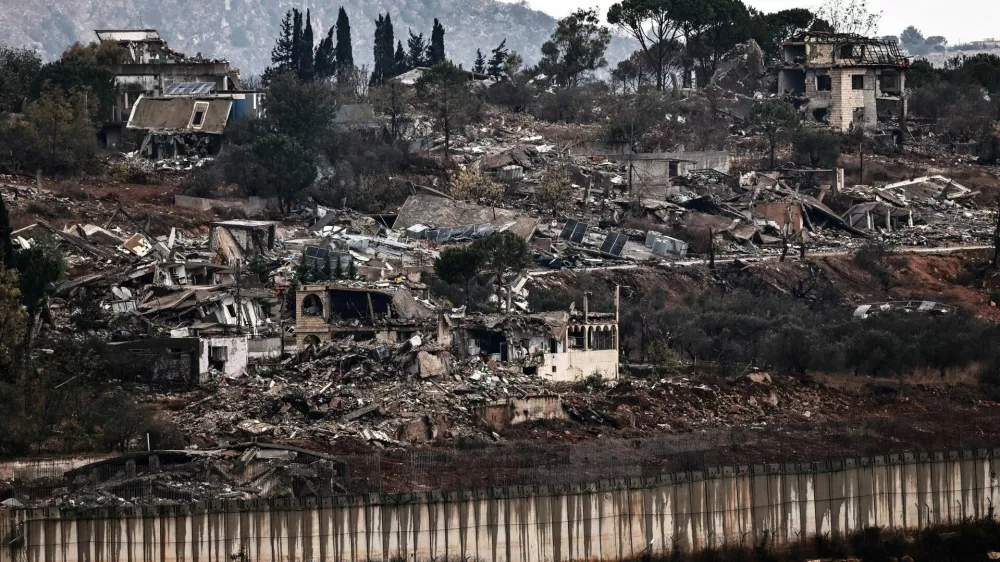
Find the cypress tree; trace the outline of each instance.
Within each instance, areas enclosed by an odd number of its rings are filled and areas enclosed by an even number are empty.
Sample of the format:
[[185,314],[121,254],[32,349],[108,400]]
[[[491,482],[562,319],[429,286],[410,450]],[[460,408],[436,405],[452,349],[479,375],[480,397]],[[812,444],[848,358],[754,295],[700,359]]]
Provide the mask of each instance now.
[[375,22],[375,27],[373,45],[373,69],[370,78],[371,85],[381,85],[384,80],[382,75],[384,67],[383,54],[382,46],[383,42],[382,38],[384,33],[384,18],[382,14],[379,14],[378,18]]
[[314,46],[314,34],[311,22],[311,15],[310,10],[307,10],[305,28],[301,37],[300,53],[299,74],[300,79],[307,81],[311,81],[314,77],[315,71]]
[[391,17],[388,13],[383,16],[379,15],[376,25],[373,50],[374,66],[370,82],[374,85],[382,85],[394,75],[393,71],[395,66],[394,51],[395,41],[393,35]]
[[435,17],[432,31],[430,45],[428,49],[428,64],[432,66],[441,62],[445,61],[445,47],[444,40],[445,30],[442,24]]
[[477,49],[476,54],[476,58],[474,63],[473,72],[480,74],[486,74],[486,62],[484,57],[480,49]]
[[291,57],[289,69],[297,73],[300,72],[302,59],[303,22],[301,12],[293,7],[293,23],[292,38]]
[[396,50],[394,56],[394,62],[391,76],[397,76],[407,70],[407,57],[401,41],[398,41]]
[[324,79],[333,76],[336,72],[336,66],[334,40],[335,27],[331,27],[327,35],[319,44],[316,50],[315,57],[315,76],[320,79]]
[[394,64],[394,50],[395,43],[393,27],[391,17],[387,11],[385,19],[383,38],[383,47],[385,66],[385,71],[384,75],[386,80],[392,77]]
[[[331,258],[328,253],[325,259],[323,267],[322,276],[322,280],[328,281],[333,279],[334,274],[331,263]],[[339,266],[339,258],[338,260],[338,268]]]
[[353,53],[351,41],[351,31],[349,19],[343,6],[339,10],[336,26],[336,44],[335,57],[338,74],[342,74],[346,71],[354,67]]

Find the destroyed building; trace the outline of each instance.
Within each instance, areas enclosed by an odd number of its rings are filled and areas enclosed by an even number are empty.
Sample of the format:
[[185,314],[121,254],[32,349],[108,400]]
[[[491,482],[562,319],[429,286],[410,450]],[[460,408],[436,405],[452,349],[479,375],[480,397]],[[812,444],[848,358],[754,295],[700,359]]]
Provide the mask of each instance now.
[[712,170],[726,174],[730,172],[730,154],[725,151],[694,151],[690,152],[682,150],[673,152],[633,153],[622,155],[609,155],[608,158],[613,161],[627,163],[627,181],[629,186],[641,185],[662,187],[670,184],[671,179],[681,176],[685,176],[696,170]]
[[481,357],[488,360],[509,365],[519,365],[524,374],[555,382],[575,382],[594,375],[617,380],[619,373],[619,338],[617,313],[595,313],[589,311],[588,299],[585,295],[583,312],[574,310],[547,313],[492,315],[441,314],[438,327],[438,344],[451,347],[457,357]]
[[347,466],[343,461],[321,453],[292,446],[261,443],[242,443],[223,448],[194,450],[159,450],[135,452],[95,462],[67,471],[47,501],[58,505],[65,498],[85,499],[99,503],[107,499],[119,504],[153,504],[168,501],[201,501],[216,499],[301,498],[327,496],[345,492],[350,484],[347,478]]
[[883,123],[906,120],[907,103],[903,95],[909,62],[901,53],[895,43],[855,35],[821,32],[805,32],[783,43],[783,60],[778,72],[778,93],[792,97],[797,108],[811,121],[829,124],[835,131],[846,132],[853,127],[872,129]]
[[[260,94],[244,90],[239,70],[232,68],[226,60],[190,56],[171,50],[155,29],[110,29],[95,31],[100,44],[111,43],[119,47],[124,58],[106,67],[115,75],[117,93],[111,115],[107,116],[101,132],[107,147],[122,147],[124,129],[176,134],[186,133],[202,139],[216,128],[224,128],[227,119],[260,114]],[[173,155],[166,148],[146,143],[140,152],[158,158]],[[220,113],[224,109],[226,118],[211,125],[202,125],[197,116],[200,110],[203,120],[210,114]],[[177,114],[185,104],[187,110],[183,120]],[[216,105],[210,110],[202,104]],[[157,119],[151,116],[162,113]]]
[[275,245],[276,223],[270,221],[236,220],[214,222],[210,224],[209,241],[209,250],[218,254],[225,263],[232,265],[249,261],[256,255],[272,251]]
[[388,283],[362,284],[333,283],[317,285],[303,285],[295,291],[296,307],[296,342],[299,348],[318,345],[323,342],[351,336],[356,340],[374,339],[388,343],[397,343],[407,340],[426,327],[428,322],[433,320],[434,313],[431,307],[417,300],[408,288]]
[[173,98],[141,98],[135,103],[126,128],[143,133],[143,139],[137,153],[156,159],[172,158],[194,152],[207,155],[217,154],[221,148],[222,138],[232,107],[232,100],[194,97]]

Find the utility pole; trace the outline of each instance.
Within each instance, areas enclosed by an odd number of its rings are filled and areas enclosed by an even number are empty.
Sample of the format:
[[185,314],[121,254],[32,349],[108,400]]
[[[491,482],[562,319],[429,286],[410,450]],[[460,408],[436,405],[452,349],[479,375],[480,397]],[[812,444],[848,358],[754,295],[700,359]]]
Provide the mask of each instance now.
[[996,215],[995,220],[995,225],[993,241],[994,247],[994,253],[992,263],[992,267],[995,268],[1000,264],[1000,196],[998,196],[996,200],[995,211]]
[[631,197],[633,193],[633,176],[634,172],[633,155],[632,153],[629,154],[628,173],[628,189],[629,197]]
[[236,290],[234,299],[235,299],[236,308],[237,326],[238,334],[242,335],[243,331],[242,320],[243,314],[242,291],[242,280],[241,261],[237,261],[235,267]]

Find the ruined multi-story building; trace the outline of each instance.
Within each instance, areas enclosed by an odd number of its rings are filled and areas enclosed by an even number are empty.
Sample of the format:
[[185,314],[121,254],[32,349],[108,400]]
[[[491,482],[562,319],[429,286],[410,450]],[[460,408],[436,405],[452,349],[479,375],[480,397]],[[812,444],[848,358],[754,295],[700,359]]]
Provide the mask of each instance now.
[[300,286],[296,291],[296,344],[300,349],[310,345],[319,345],[330,340],[352,336],[357,340],[373,339],[385,343],[397,343],[405,341],[422,330],[428,333],[433,329],[434,312],[419,302],[409,288],[385,284],[353,284],[334,282],[322,284]]
[[783,44],[783,61],[778,74],[778,92],[793,97],[796,106],[810,120],[828,124],[836,131],[845,132],[854,127],[873,129],[880,125],[906,120],[906,101],[903,96],[906,74],[909,64],[896,44],[856,35],[819,32],[807,32],[796,36]]
[[[172,50],[155,29],[114,29],[94,31],[101,45],[112,44],[117,50],[119,59],[107,67],[115,76],[118,91],[113,109],[103,125],[102,134],[107,147],[121,147],[124,126],[139,130],[146,136],[161,137],[182,134],[211,135],[207,152],[214,153],[219,143],[217,138],[228,120],[261,113],[259,93],[244,90],[239,70],[231,67],[226,60],[206,58],[200,55],[191,56]],[[153,157],[171,157],[177,152],[176,147],[152,146],[148,142],[143,144],[142,151]]]

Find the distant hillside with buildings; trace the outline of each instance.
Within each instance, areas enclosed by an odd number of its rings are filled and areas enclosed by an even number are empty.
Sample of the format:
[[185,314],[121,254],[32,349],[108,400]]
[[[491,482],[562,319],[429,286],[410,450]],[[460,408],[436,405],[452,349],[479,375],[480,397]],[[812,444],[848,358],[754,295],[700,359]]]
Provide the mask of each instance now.
[[[12,46],[26,46],[39,50],[51,61],[74,41],[89,42],[95,39],[94,30],[114,28],[156,28],[174,49],[193,55],[200,53],[209,58],[225,58],[246,75],[260,73],[270,62],[269,57],[283,14],[292,7],[311,10],[317,40],[335,22],[338,8],[343,4],[350,18],[355,62],[371,65],[374,21],[380,13],[390,12],[393,20],[396,38],[405,41],[408,28],[429,38],[434,18],[440,19],[446,29],[446,47],[448,57],[469,67],[474,60],[477,48],[486,53],[505,39],[509,48],[522,54],[527,63],[537,62],[542,44],[555,28],[555,18],[521,4],[503,3],[493,0],[349,0],[338,2],[279,0],[25,0],[5,3],[0,15],[0,41]],[[606,57],[613,64],[626,57],[635,46],[627,39],[615,39]]]

